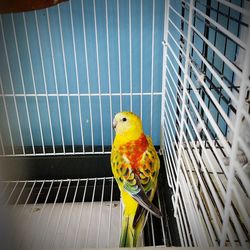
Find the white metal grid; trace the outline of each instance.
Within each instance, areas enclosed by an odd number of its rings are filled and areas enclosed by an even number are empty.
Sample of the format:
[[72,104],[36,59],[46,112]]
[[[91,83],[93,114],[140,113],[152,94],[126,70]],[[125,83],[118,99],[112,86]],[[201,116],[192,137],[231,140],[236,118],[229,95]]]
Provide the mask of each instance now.
[[[157,2],[153,0],[146,3],[142,0],[137,2],[116,0],[114,1],[79,0],[63,3],[45,10],[40,10],[27,13],[0,15],[0,41],[3,46],[2,55],[4,68],[0,73],[0,94],[2,109],[1,119],[7,124],[0,126],[0,156],[21,156],[60,155],[110,153],[110,146],[113,142],[114,132],[112,128],[112,120],[115,113],[122,110],[130,110],[136,112],[142,117],[147,117],[147,133],[159,138],[155,131],[160,129],[160,123],[155,123],[155,111],[160,109],[161,91],[159,78],[161,74],[155,74],[158,72],[157,63],[162,61],[158,51],[162,50],[160,42],[163,23],[164,10],[159,18],[159,10],[163,4],[163,0]],[[127,31],[129,42],[125,45],[124,35]],[[135,61],[137,46],[139,50],[139,60]],[[128,57],[124,55],[124,45],[128,48]],[[100,5],[105,10],[100,16]],[[140,24],[135,26],[137,15]],[[86,73],[85,79],[82,74],[82,70]],[[124,67],[128,62],[129,70]],[[34,21],[34,27],[28,23]],[[14,39],[13,43],[8,43],[10,39]],[[35,75],[39,71],[40,79]],[[79,33],[81,33],[81,40],[79,43]],[[105,25],[99,19],[103,18]],[[80,9],[76,14],[76,8]],[[25,57],[23,51],[27,52]]]
[[[139,65],[133,64],[132,7],[133,0],[128,1],[128,32],[129,90],[123,90],[122,29],[121,7],[124,2],[120,0],[114,1],[116,16],[118,61],[118,82],[112,82],[111,72],[112,36],[107,35],[104,40],[106,54],[108,91],[102,91],[100,54],[105,51],[100,51],[99,44],[103,42],[97,20],[97,0],[89,1],[93,6],[93,43],[96,49],[95,59],[96,63],[97,90],[93,91],[91,79],[91,56],[89,34],[86,28],[87,1],[81,1],[81,23],[75,23],[72,0],[67,3],[70,22],[70,34],[76,82],[76,92],[70,90],[68,60],[66,55],[65,36],[62,14],[65,9],[60,5],[53,7],[58,17],[59,29],[59,41],[55,40],[53,32],[54,17],[48,8],[44,13],[48,31],[48,50],[51,55],[51,66],[55,87],[54,91],[49,90],[46,62],[39,11],[34,12],[35,28],[43,82],[45,91],[39,90],[35,77],[36,62],[33,56],[32,44],[28,27],[29,14],[23,13],[19,17],[24,26],[24,42],[26,47],[33,92],[27,87],[25,79],[26,71],[22,62],[22,48],[19,43],[16,27],[18,21],[13,13],[10,22],[13,32],[17,66],[20,72],[21,91],[16,91],[15,75],[13,71],[4,17],[0,17],[1,38],[3,43],[2,54],[6,60],[6,73],[9,77],[9,90],[5,90],[4,74],[0,78],[0,93],[2,108],[6,122],[6,129],[0,131],[0,148],[2,156],[27,156],[110,153],[104,138],[105,131],[104,121],[109,120],[110,142],[113,142],[112,118],[113,112],[126,108],[132,110],[139,107],[141,118],[145,112],[149,114],[149,125],[148,133],[152,135],[156,124],[153,115],[156,111],[154,103],[155,97],[160,97],[162,102],[161,117],[161,148],[163,153],[169,184],[173,190],[173,202],[182,246],[240,246],[249,247],[250,222],[249,217],[249,163],[249,126],[250,122],[249,109],[249,39],[249,8],[246,0],[241,7],[237,1],[215,0],[165,1],[164,40],[162,90],[155,90],[154,76],[156,75],[154,64],[144,68],[143,62],[147,60],[142,52],[148,49],[144,39],[145,1],[140,0],[140,28]],[[32,205],[27,203],[34,187],[39,183],[41,191],[46,182],[50,184],[48,194],[55,181],[61,186],[66,181],[66,194],[62,203],[56,203],[44,208],[52,219],[52,211],[57,211],[58,219],[54,224],[53,233],[60,234],[63,211],[68,210],[63,235],[68,231],[74,208],[74,199],[67,205],[66,198],[71,182],[78,183],[85,180],[72,180],[52,181],[46,180],[3,183],[2,194],[10,190],[4,205],[9,203],[17,187],[22,184],[20,191],[11,207],[14,214],[28,214],[18,219],[26,219],[34,227],[31,213],[35,208],[40,192]],[[81,27],[85,63],[87,92],[81,90],[79,61],[75,27]],[[155,32],[157,15],[156,8],[158,1],[152,0],[150,61],[154,61]],[[90,239],[91,215],[86,230],[86,237],[81,246],[99,246],[101,219],[97,223],[98,227],[96,239]],[[55,100],[58,114],[57,126],[60,132],[61,144],[58,151],[55,141],[51,100]],[[56,47],[60,48],[62,59],[62,74],[65,78],[66,92],[60,91],[60,83],[56,60]],[[48,117],[48,132],[51,142],[47,148],[41,109],[41,98],[45,100]],[[70,136],[70,145],[66,143],[62,104],[66,103],[68,118],[68,129]],[[58,236],[53,242],[52,237],[43,243],[45,247],[55,247],[65,245],[66,241]],[[99,116],[100,148],[96,149],[94,121],[95,116]],[[105,0],[105,30],[108,35],[110,28],[109,1]],[[29,149],[26,148],[25,138],[21,124],[25,115],[30,141]],[[104,203],[89,203],[90,212],[97,206],[97,217],[102,218]],[[136,65],[140,70],[139,89],[134,90],[133,76]],[[29,182],[30,191],[23,205],[19,205],[18,201]],[[21,237],[17,244],[30,247],[36,244],[36,239],[27,240]],[[83,122],[88,122],[90,127],[90,144],[86,144],[86,132],[83,128]],[[144,71],[150,71],[150,87],[144,90]],[[102,101],[108,97],[109,115],[104,118]],[[72,114],[79,113],[79,130],[74,130]],[[112,244],[108,241],[112,236],[112,220],[108,219],[107,246]],[[45,221],[42,239],[48,238],[49,219]],[[32,111],[37,113],[38,125],[35,129],[32,125]],[[37,130],[41,141],[39,150],[36,146],[35,134]],[[205,33],[205,26],[214,30],[214,37]],[[19,98],[24,101],[25,114],[20,111]],[[72,246],[77,247],[78,232],[72,238]],[[77,99],[77,110],[72,111],[71,100]],[[80,134],[80,150],[74,140],[76,134]],[[230,20],[238,22],[239,26],[235,29],[230,27]],[[16,129],[11,125],[13,113],[17,122]],[[204,46],[212,55],[212,59],[203,53]],[[89,112],[89,120],[84,120],[82,111]],[[235,50],[228,54],[226,48],[235,45]],[[31,110],[28,102],[33,98],[35,105]],[[224,50],[216,42],[224,40]],[[82,105],[86,97],[88,101],[87,109]],[[99,109],[98,113],[93,112],[95,102]],[[111,90],[115,84],[119,85],[118,91]],[[148,107],[144,103],[145,97],[149,98]],[[5,133],[9,135],[7,144],[4,139]],[[15,141],[17,136],[20,142],[17,148]],[[82,229],[79,222],[76,232]],[[222,61],[222,70],[217,64]],[[114,103],[118,104],[119,108],[114,108]],[[201,27],[194,20],[201,22]],[[40,214],[38,221],[43,220]],[[112,213],[111,205],[108,213]],[[134,101],[137,96],[139,101]]]
[[[250,41],[249,4],[246,0],[240,7],[240,2],[222,0],[216,1],[202,1],[198,0],[182,1],[174,1],[168,0],[166,4],[165,35],[164,48],[163,71],[162,131],[162,148],[169,184],[173,190],[173,202],[182,246],[242,246],[247,249],[249,248],[250,216],[249,212],[250,168],[249,160],[250,146],[249,134],[250,128],[249,97]],[[238,26],[231,27],[229,25],[238,18]],[[234,50],[229,54],[226,49],[234,44]]]
[[[3,249],[45,249],[94,248],[118,247],[121,226],[122,206],[120,202],[114,199],[114,179],[110,177],[108,178],[70,179],[64,180],[35,180],[13,181],[0,182],[1,190],[1,216],[6,215],[5,219],[9,225],[4,225],[5,221],[1,219],[6,232],[0,235]],[[161,218],[161,230],[157,229],[158,234],[161,232],[161,235],[155,235],[155,227],[151,218],[149,223],[150,233],[153,240],[153,246],[157,246],[156,238],[162,238],[162,245],[166,245],[163,222]],[[158,192],[157,197],[160,209],[162,210]],[[139,245],[144,245],[142,236],[139,241]]]

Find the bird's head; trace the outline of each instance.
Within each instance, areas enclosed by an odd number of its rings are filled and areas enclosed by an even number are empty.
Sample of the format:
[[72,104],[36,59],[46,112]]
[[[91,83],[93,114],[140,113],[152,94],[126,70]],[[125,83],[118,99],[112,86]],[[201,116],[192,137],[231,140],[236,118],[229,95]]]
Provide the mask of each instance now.
[[115,129],[116,133],[116,135],[126,136],[130,136],[138,137],[143,133],[142,122],[140,118],[138,116],[131,112],[124,111],[116,114],[113,120],[113,128]]

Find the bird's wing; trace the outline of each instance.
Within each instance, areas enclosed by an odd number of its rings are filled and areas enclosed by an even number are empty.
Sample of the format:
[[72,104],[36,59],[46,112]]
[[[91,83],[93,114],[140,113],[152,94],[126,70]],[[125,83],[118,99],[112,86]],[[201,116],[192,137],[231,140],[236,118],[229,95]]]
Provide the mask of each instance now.
[[115,178],[118,183],[119,187],[124,189],[127,192],[144,208],[153,214],[157,217],[161,217],[161,213],[157,207],[151,202],[147,194],[151,191],[156,189],[157,183],[157,178],[159,170],[159,160],[154,148],[149,145],[148,149],[144,153],[141,158],[139,165],[136,169],[131,166],[129,159],[125,155],[120,153],[119,150],[113,149],[112,151],[111,158],[112,170]]

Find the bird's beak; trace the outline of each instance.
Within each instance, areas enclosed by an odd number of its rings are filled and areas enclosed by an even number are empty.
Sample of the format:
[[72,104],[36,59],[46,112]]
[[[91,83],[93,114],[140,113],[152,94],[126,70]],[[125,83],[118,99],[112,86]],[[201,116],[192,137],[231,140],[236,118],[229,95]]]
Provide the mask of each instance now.
[[115,129],[117,125],[117,122],[114,118],[112,126],[113,128],[114,129]]

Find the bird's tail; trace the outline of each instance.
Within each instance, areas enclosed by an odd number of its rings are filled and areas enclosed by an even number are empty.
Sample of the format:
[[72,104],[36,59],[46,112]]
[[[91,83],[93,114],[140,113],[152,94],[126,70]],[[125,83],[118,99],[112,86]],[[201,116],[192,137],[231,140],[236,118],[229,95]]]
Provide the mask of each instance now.
[[120,247],[136,247],[137,245],[138,240],[145,224],[146,213],[147,211],[143,209],[144,210],[141,215],[139,219],[135,223],[135,216],[133,215],[123,216],[122,225],[122,227],[120,239]]

